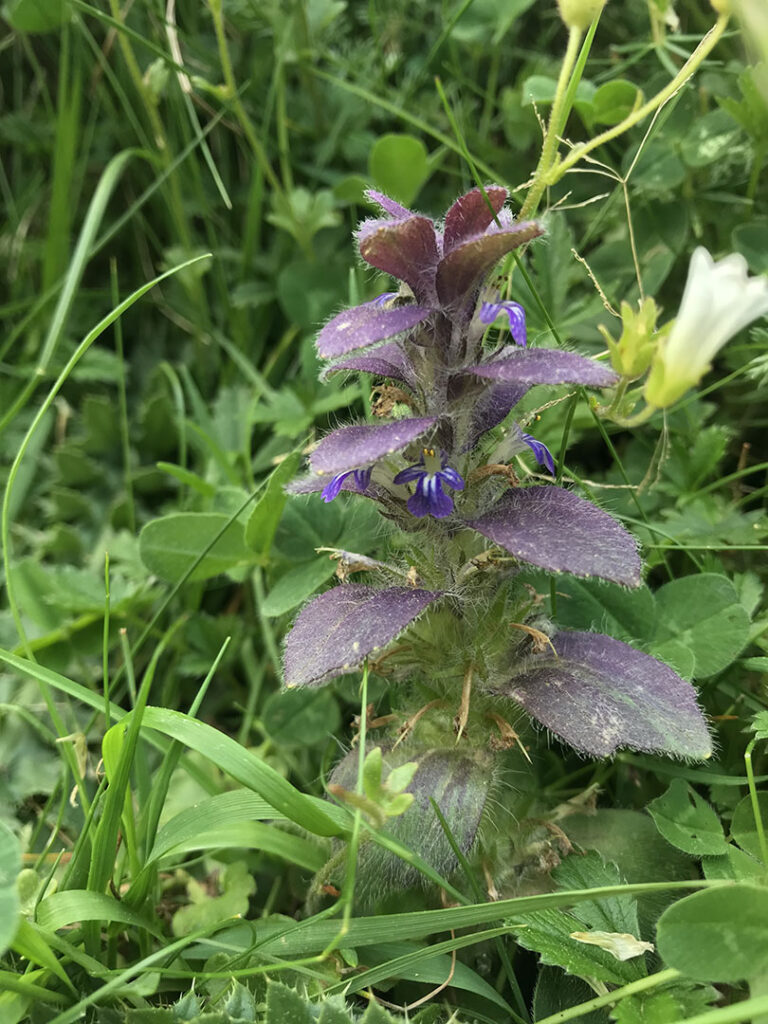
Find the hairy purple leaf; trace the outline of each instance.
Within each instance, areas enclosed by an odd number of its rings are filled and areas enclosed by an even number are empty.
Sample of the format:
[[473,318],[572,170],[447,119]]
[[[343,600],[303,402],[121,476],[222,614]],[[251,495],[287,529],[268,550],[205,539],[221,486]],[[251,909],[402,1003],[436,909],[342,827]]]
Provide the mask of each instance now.
[[319,333],[316,340],[318,354],[323,358],[335,358],[387,339],[410,329],[430,315],[431,310],[416,305],[385,308],[373,301],[344,311],[333,318]]
[[396,219],[402,219],[414,216],[413,212],[377,190],[370,189],[365,191],[366,198]]
[[[457,858],[430,800],[437,804],[460,851],[466,855],[473,847],[492,792],[489,783],[494,756],[480,749],[468,751],[456,748],[424,750],[416,753],[400,747],[384,754],[385,775],[405,762],[416,760],[419,768],[406,791],[414,795],[414,803],[406,812],[387,823],[387,833],[415,851],[443,876],[449,876],[460,866]],[[400,892],[424,880],[419,871],[394,854],[374,843],[366,843],[360,848],[355,896],[363,905],[391,890]],[[355,790],[360,756],[357,751],[352,751],[334,768],[329,781],[348,790]]]
[[498,383],[490,386],[476,399],[473,410],[469,437],[463,448],[464,451],[474,448],[481,435],[501,423],[514,406],[523,398],[529,389],[528,385],[517,383]]
[[553,641],[558,658],[549,653],[534,656],[503,690],[504,695],[517,701],[537,720],[577,749],[594,756],[608,756],[621,747],[699,759],[709,757],[713,749],[704,717],[698,707],[694,688],[663,663],[613,638],[599,634],[577,632],[556,634]]
[[353,469],[368,466],[380,459],[404,448],[438,422],[435,418],[416,418],[378,424],[352,425],[340,428],[325,436],[310,457],[310,466],[313,472],[319,474],[337,474]]
[[323,379],[336,371],[347,370],[364,372],[400,381],[413,389],[417,388],[417,380],[411,363],[399,344],[393,342],[378,347],[373,351],[335,362],[323,371]]
[[427,217],[417,216],[391,221],[379,220],[364,222],[358,232],[358,241],[361,255],[369,264],[407,283],[419,303],[431,306],[436,306],[436,297],[434,284],[435,272],[439,256],[434,225]]
[[467,371],[482,377],[499,381],[523,383],[528,385],[543,384],[578,384],[605,387],[615,384],[619,378],[609,367],[573,352],[549,349],[520,349],[503,358],[494,360],[472,367]]
[[436,288],[439,301],[442,307],[461,307],[471,296],[474,288],[482,277],[490,270],[501,257],[520,245],[542,234],[544,229],[537,222],[519,222],[510,227],[502,227],[463,241],[454,248],[441,260],[437,269]]
[[488,512],[467,524],[523,561],[554,572],[567,572],[580,577],[598,577],[629,586],[638,586],[641,582],[641,563],[634,538],[608,513],[574,494],[556,486],[544,485],[508,490]]
[[446,215],[444,229],[444,254],[448,253],[464,240],[485,231],[494,220],[494,214],[498,214],[502,208],[507,197],[507,189],[497,186],[490,186],[485,191],[485,197],[479,188],[474,189],[462,196],[451,206]]
[[317,685],[332,677],[354,671],[369,655],[387,645],[432,602],[439,597],[441,593],[400,587],[381,590],[358,584],[344,584],[333,588],[313,600],[302,610],[286,639],[284,659],[284,673],[287,687]]

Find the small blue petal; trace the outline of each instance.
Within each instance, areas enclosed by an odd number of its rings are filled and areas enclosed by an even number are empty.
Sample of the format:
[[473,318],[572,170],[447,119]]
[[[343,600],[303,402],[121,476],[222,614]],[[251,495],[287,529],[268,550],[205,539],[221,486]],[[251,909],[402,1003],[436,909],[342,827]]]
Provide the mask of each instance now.
[[499,301],[497,302],[483,302],[480,308],[479,317],[482,323],[491,324],[503,313],[507,316],[510,332],[516,344],[522,347],[526,347],[527,341],[526,316],[523,307],[518,303],[511,301]]
[[354,479],[358,492],[362,493],[367,489],[370,483],[373,467],[373,466],[361,469],[354,470]]
[[551,475],[555,476],[555,466],[553,457],[546,445],[536,439],[531,435],[523,433],[521,438],[531,449],[539,465],[544,466]]
[[321,492],[322,499],[327,503],[335,499],[340,492],[344,482],[350,475],[354,475],[354,480],[357,491],[361,493],[365,491],[369,485],[373,467],[370,467],[348,471],[335,475]]
[[455,490],[463,490],[465,486],[465,482],[459,473],[451,467],[445,465],[437,475],[441,479],[443,483]]
[[340,492],[344,480],[349,476],[352,471],[348,471],[343,473],[335,475],[321,492],[321,496],[324,502],[328,503],[335,499]]
[[379,305],[383,305],[392,299],[398,296],[398,292],[386,292],[371,300],[371,304]]
[[412,466],[407,467],[396,475],[393,480],[393,484],[403,484],[417,481],[426,473],[422,464],[417,464]]

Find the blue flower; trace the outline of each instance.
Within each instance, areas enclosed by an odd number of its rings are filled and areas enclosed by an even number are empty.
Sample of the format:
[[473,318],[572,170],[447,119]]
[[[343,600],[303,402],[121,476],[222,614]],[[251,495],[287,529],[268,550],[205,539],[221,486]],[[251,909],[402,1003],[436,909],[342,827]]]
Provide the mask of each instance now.
[[501,301],[491,302],[485,301],[480,304],[479,318],[483,324],[492,324],[503,312],[507,316],[510,332],[515,343],[522,347],[526,347],[527,341],[526,318],[524,308],[519,304],[512,301]]
[[523,432],[521,438],[532,451],[539,465],[545,467],[551,475],[555,476],[555,466],[553,457],[546,445],[534,438],[533,436]]
[[455,490],[463,490],[465,485],[463,479],[457,471],[448,466],[443,466],[441,458],[432,448],[424,448],[419,463],[408,467],[396,475],[393,482],[397,484],[416,483],[415,493],[407,500],[407,506],[412,515],[418,518],[430,515],[436,518],[444,518],[451,514],[454,505],[453,499],[444,493],[443,485]]
[[340,492],[343,483],[346,478],[353,474],[356,488],[361,493],[369,487],[373,466],[365,468],[351,470],[335,475],[324,488],[321,493],[322,499],[327,503],[335,499]]

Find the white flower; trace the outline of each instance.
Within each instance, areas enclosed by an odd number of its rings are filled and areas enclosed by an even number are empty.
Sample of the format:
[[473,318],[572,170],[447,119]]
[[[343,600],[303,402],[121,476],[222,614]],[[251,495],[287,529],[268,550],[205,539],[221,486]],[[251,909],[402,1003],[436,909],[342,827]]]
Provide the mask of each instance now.
[[706,248],[700,247],[693,252],[679,313],[669,332],[660,340],[645,390],[647,403],[658,408],[667,407],[698,383],[710,368],[713,358],[729,339],[754,320],[768,313],[768,277],[749,277],[746,260],[739,254],[732,254],[715,263]]

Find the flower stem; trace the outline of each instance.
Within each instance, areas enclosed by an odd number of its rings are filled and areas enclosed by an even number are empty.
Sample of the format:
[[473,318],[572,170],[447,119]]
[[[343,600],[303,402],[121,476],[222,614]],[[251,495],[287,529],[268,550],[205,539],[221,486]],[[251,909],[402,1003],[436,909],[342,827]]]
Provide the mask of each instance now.
[[519,214],[519,220],[525,220],[534,213],[547,186],[549,173],[556,158],[559,137],[571,107],[565,101],[570,92],[568,85],[577,57],[582,34],[580,29],[573,27],[569,31],[568,43],[558,79],[555,95],[539,161],[533,177],[533,181]]
[[720,39],[728,23],[729,16],[725,14],[719,16],[715,24],[703,38],[696,49],[670,83],[646,103],[628,115],[624,120],[587,142],[575,147],[567,158],[556,167],[545,184],[552,185],[592,150],[617,137],[636,125],[672,97],[692,76]]

